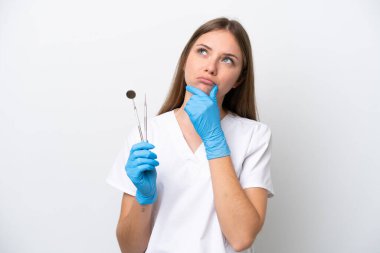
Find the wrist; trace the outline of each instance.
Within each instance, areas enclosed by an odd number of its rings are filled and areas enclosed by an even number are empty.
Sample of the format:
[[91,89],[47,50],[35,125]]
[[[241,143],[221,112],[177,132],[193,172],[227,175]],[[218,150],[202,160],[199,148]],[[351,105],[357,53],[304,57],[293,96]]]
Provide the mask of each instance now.
[[223,135],[219,137],[211,140],[210,139],[205,141],[204,143],[206,152],[207,159],[209,160],[222,157],[229,156],[231,152],[224,136],[225,135]]
[[153,194],[149,196],[143,195],[137,188],[136,194],[136,198],[137,202],[141,205],[153,204],[157,199],[157,193],[156,189],[155,189]]

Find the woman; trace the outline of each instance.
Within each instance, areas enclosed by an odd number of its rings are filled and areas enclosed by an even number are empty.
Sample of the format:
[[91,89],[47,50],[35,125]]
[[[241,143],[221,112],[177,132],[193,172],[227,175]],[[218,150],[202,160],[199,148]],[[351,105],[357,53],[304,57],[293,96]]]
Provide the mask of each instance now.
[[131,132],[107,179],[108,183],[124,192],[117,230],[117,237],[122,252],[234,252],[238,251],[253,252],[253,242],[264,224],[267,202],[267,198],[274,195],[269,166],[271,132],[267,125],[256,121],[252,53],[248,35],[239,22],[225,18],[218,18],[207,22],[197,29],[185,47],[180,58],[170,92],[158,115],[148,120],[148,131],[149,143],[139,141],[139,133],[136,126]]

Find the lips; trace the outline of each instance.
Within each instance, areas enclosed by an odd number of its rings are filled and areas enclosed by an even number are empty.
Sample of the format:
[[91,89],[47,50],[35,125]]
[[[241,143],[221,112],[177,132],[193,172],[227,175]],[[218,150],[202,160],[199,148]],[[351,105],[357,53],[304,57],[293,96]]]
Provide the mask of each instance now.
[[203,77],[198,77],[197,79],[201,82],[209,85],[213,85],[215,83],[211,80]]

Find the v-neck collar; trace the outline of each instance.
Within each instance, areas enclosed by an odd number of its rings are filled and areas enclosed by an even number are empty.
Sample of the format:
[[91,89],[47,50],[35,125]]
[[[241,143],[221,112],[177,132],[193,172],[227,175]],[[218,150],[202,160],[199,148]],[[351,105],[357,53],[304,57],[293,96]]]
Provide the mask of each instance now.
[[[183,134],[180,126],[175,114],[174,109],[170,112],[173,122],[174,126],[173,131],[175,131],[176,132],[172,134],[175,135],[175,141],[177,141],[178,152],[179,150],[186,158],[195,159],[193,158],[198,158],[202,159],[202,158],[206,159],[206,157],[204,145],[203,140],[201,143],[196,149],[193,153],[185,138]],[[223,118],[221,121],[221,124],[228,118],[230,113],[228,111],[227,113]]]

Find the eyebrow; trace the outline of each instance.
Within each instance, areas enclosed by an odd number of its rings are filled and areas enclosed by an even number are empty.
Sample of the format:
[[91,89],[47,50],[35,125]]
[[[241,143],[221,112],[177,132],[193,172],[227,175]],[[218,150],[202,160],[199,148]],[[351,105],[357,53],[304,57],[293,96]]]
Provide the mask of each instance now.
[[[211,50],[213,49],[208,46],[204,44],[198,44],[195,46],[201,46],[205,47],[210,50],[213,51]],[[233,54],[227,53],[223,54],[229,56],[236,58],[238,61],[239,59],[239,58]]]

